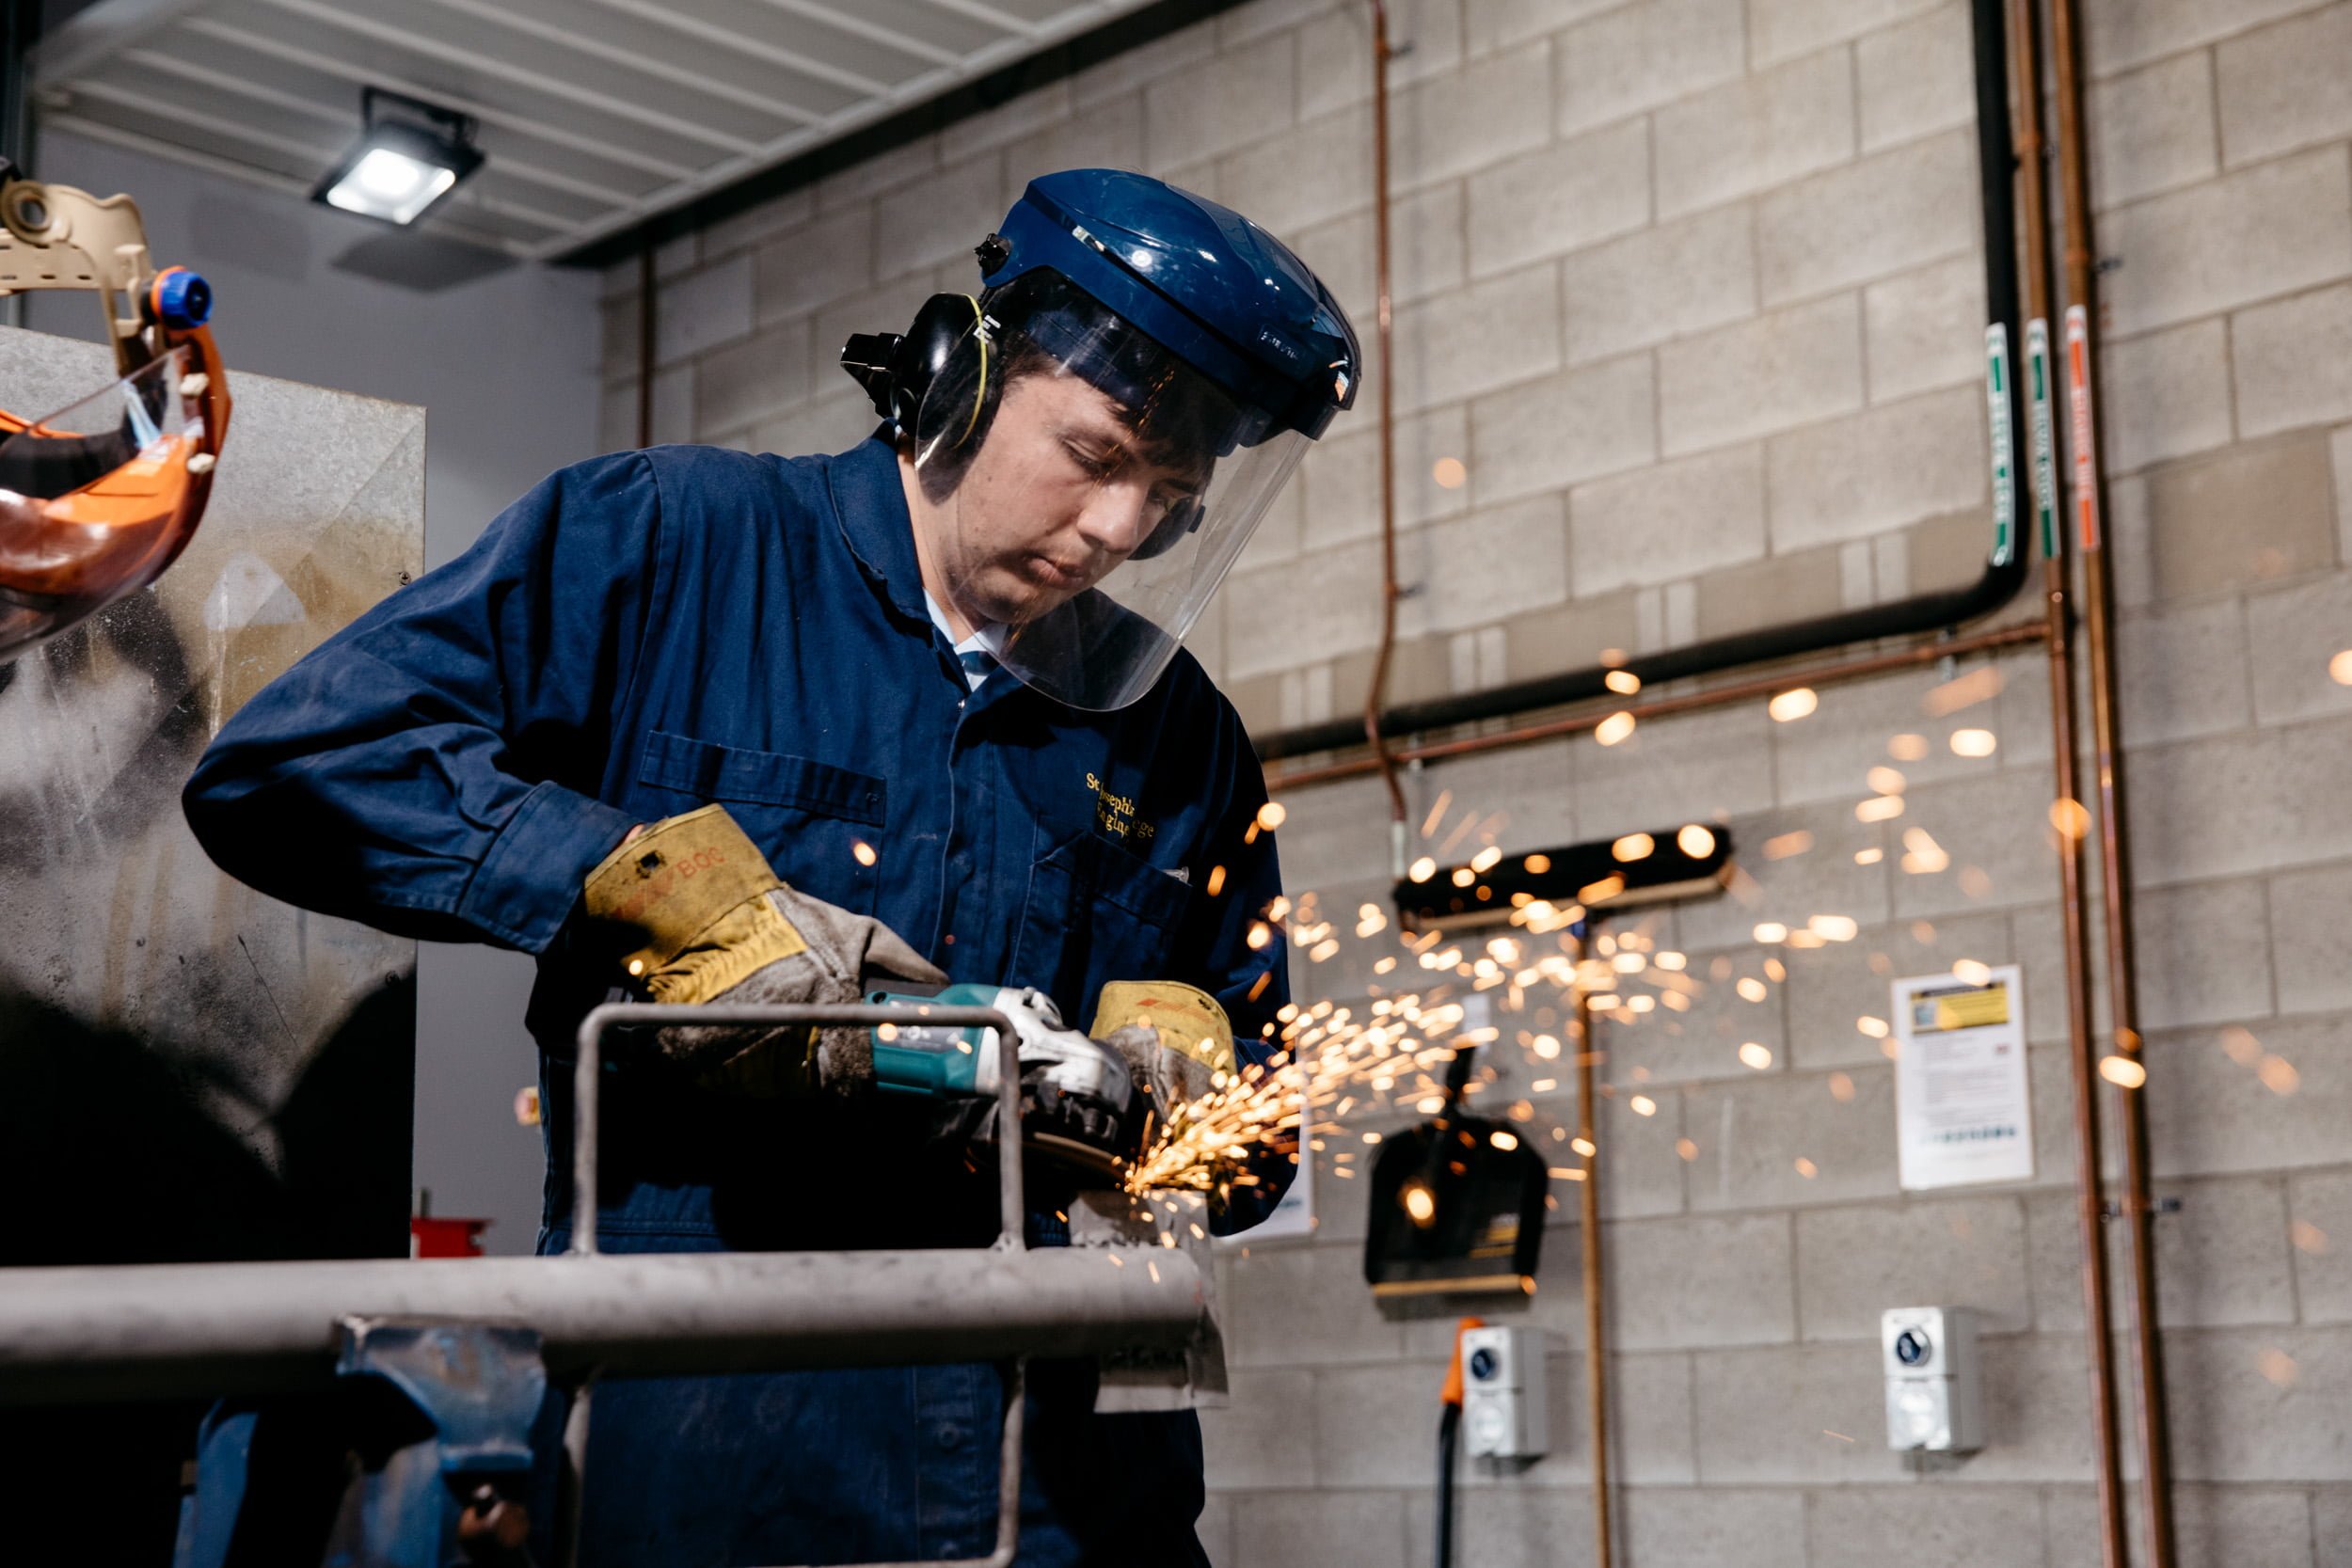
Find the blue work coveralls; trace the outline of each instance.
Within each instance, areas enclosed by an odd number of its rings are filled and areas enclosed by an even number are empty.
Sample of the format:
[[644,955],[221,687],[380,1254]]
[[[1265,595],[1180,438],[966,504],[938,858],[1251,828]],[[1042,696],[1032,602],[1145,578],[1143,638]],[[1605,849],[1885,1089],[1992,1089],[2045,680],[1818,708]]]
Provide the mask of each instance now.
[[[529,1022],[541,1049],[549,1161],[541,1251],[567,1244],[571,1033],[612,979],[572,958],[572,921],[585,877],[633,825],[723,803],[794,887],[888,925],[959,981],[1039,987],[1083,1026],[1109,979],[1180,978],[1219,997],[1248,1060],[1287,993],[1280,942],[1248,942],[1279,886],[1271,835],[1252,832],[1265,785],[1241,722],[1195,660],[1183,652],[1142,701],[1107,715],[1064,708],[998,670],[975,692],[927,610],[894,449],[881,435],[838,456],[790,459],[678,445],[596,459],[558,472],[499,517],[465,555],[382,602],[255,697],[222,729],[185,789],[187,818],[222,868],[280,899],[424,939],[488,941],[539,957]],[[993,1545],[1002,1384],[993,1366],[954,1366],[606,1383],[596,1395],[584,1493],[583,1563],[708,1565],[981,1556]],[[916,1101],[872,1109],[721,1097],[650,1064],[621,1062],[602,1095],[598,1240],[607,1251],[844,1249],[983,1243],[996,1231],[993,1175]],[[1202,1503],[1200,1428],[1191,1414],[1094,1416],[1090,1365],[1032,1365],[1020,1560],[1023,1563],[1201,1563],[1192,1525]],[[1032,1193],[1032,1230],[1052,1230],[1052,1195]]]

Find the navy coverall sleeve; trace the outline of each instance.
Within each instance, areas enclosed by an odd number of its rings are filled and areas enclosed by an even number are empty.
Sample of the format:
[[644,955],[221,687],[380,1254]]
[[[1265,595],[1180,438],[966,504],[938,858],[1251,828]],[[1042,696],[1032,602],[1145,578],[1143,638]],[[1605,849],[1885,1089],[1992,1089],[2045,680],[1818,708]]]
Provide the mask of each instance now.
[[220,730],[183,793],[185,816],[204,849],[231,876],[289,903],[422,939],[484,941],[536,954],[573,911],[585,876],[635,822],[597,798],[614,705],[633,676],[649,606],[660,594],[660,507],[651,462],[635,452],[560,470],[499,516],[466,554],[382,601],[256,695]]

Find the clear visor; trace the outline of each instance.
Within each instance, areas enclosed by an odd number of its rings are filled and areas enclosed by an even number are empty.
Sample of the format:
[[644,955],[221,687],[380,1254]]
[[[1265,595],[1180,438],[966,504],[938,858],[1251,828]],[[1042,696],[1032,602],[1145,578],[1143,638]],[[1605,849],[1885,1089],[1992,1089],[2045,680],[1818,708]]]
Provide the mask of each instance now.
[[174,560],[201,515],[211,460],[190,466],[205,450],[202,402],[187,382],[184,349],[175,348],[137,372],[57,413],[28,423],[0,413],[0,659],[6,659],[151,582]]
[[914,459],[926,505],[914,520],[922,548],[964,619],[979,628],[998,660],[1028,686],[1080,710],[1116,710],[1142,697],[1157,680],[1307,447],[1309,437],[1242,404],[1125,324],[1083,311],[1046,310],[1006,331],[984,322],[966,334],[932,381],[914,422]]

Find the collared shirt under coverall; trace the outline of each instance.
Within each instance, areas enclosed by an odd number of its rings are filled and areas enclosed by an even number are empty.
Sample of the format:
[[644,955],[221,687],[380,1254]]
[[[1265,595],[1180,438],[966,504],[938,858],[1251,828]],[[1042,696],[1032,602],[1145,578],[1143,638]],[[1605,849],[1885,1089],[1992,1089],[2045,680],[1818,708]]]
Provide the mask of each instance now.
[[[1218,996],[1248,1060],[1287,991],[1280,940],[1252,950],[1248,931],[1279,890],[1272,837],[1248,831],[1266,795],[1239,718],[1186,653],[1131,707],[1105,715],[1067,709],[996,671],[975,692],[927,612],[895,451],[878,436],[839,456],[787,459],[678,445],[600,458],[557,472],[496,520],[464,556],[388,598],[258,695],[223,728],[186,788],[188,819],[224,869],[289,902],[425,939],[487,941],[539,956],[529,1023],[541,1045],[549,1160],[543,1252],[568,1243],[568,1069],[571,1030],[612,980],[568,957],[583,878],[632,825],[721,802],[796,888],[887,924],[960,981],[1037,986],[1083,1026],[1108,979],[1176,977]],[[993,1544],[1000,1379],[990,1365],[606,1383],[594,1401],[582,1562],[691,1565],[980,1556]],[[982,1243],[994,1232],[993,1180],[912,1101],[871,1111],[707,1095],[652,1067],[622,1063],[603,1092],[599,1239],[607,1251],[830,1249]],[[1088,1367],[1033,1366],[1020,1561],[1134,1565],[1202,1562],[1192,1527],[1202,1499],[1199,1426],[1190,1414],[1094,1417]],[[1032,1194],[1032,1229],[1051,1229],[1051,1195]]]

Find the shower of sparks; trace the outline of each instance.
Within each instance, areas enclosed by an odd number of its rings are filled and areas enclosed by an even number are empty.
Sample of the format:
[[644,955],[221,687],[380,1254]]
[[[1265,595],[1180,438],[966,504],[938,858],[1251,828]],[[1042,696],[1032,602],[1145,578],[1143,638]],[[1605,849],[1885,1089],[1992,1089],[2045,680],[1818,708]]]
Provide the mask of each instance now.
[[[1287,1005],[1264,1032],[1275,1053],[1157,1118],[1123,1179],[1130,1191],[1232,1194],[1277,1180],[1271,1172],[1311,1157],[1341,1179],[1367,1172],[1384,1136],[1364,1119],[1388,1127],[1448,1112],[1447,1076],[1458,1051],[1478,1049],[1459,1105],[1489,1123],[1499,1148],[1534,1146],[1563,1159],[1570,1132],[1525,1099],[1498,1107],[1510,1094],[1558,1095],[1562,1068],[1618,1060],[1600,1094],[1640,1119],[1627,1125],[1693,1163],[1700,1147],[1660,1113],[1672,1073],[1638,1060],[1645,1029],[1681,1036],[1695,1026],[1745,1035],[1707,1009],[1710,985],[1760,1007],[1790,978],[1786,956],[1862,939],[1862,919],[1783,901],[1789,890],[1736,870],[1729,891],[1757,951],[1688,953],[1672,946],[1674,925],[1628,911],[1583,948],[1574,933],[1589,905],[1615,895],[1635,865],[1664,849],[1665,833],[1626,832],[1610,843],[1622,870],[1555,902],[1515,892],[1506,928],[1409,931],[1384,904],[1356,899],[1322,913],[1311,893],[1274,901],[1242,927],[1252,948],[1289,946],[1300,965],[1327,966],[1338,979],[1318,1001]],[[1855,818],[1893,826],[1842,846],[1826,831],[1835,862],[1867,866],[1897,860],[1909,875],[1951,874],[1958,893],[1982,899],[1993,884],[1982,867],[1962,864],[1934,837],[1936,792],[1910,796],[1916,771],[1881,762],[1864,768]],[[1508,817],[1440,790],[1421,816],[1407,881],[1483,890],[1507,861],[1534,876],[1550,871],[1549,857],[1507,847]],[[1945,744],[1961,756],[1992,757],[1999,747],[1993,729],[1925,725],[1886,738],[1890,764],[1926,764]],[[2275,1095],[2298,1093],[2297,1069],[2239,1029],[2222,1035],[2223,1050]],[[1937,719],[2000,695],[2001,675],[1988,666],[1932,689],[1921,706]],[[1819,830],[1797,829],[1752,839],[1755,868],[1814,852]],[[1673,847],[1695,859],[1717,852],[1720,830],[1689,820],[1672,832]],[[1786,724],[1819,711],[1819,694],[1799,687],[1776,694],[1771,717]],[[2090,817],[2079,801],[2058,800],[2049,815],[2058,839],[2087,837]],[[1759,1074],[1782,1066],[1779,1047],[1751,1038],[1726,1053]],[[2147,1071],[2128,1046],[2101,1064],[2109,1081],[2136,1089]],[[1607,748],[1633,736],[1635,716],[1619,710],[1602,721],[1592,739]],[[1886,1019],[1864,1016],[1855,1027],[1891,1059],[1899,1051]],[[1854,1076],[1833,1071],[1824,1085],[1839,1106],[1858,1100]],[[1248,825],[1253,837],[1282,825],[1283,807],[1271,801]],[[1951,972],[1967,983],[1989,984],[1990,966],[1962,958]],[[1869,952],[1867,968],[1883,978],[1907,960]],[[1917,920],[1907,928],[1921,947],[1935,943],[1933,926]],[[1864,944],[1892,950],[1902,927]],[[1589,1164],[1597,1151],[1579,1136],[1574,1158]],[[1810,1181],[1820,1169],[1798,1156],[1795,1171]],[[1627,697],[1641,689],[1629,674],[1612,687]],[[1582,1180],[1575,1164],[1552,1171],[1559,1180]],[[1211,896],[1225,883],[1220,869],[1210,874]]]
[[1905,830],[1903,836],[1905,851],[1900,863],[1902,870],[1912,874],[1936,874],[1949,868],[1950,857],[1924,828],[1914,827]]
[[1997,737],[1992,730],[1979,728],[1964,728],[1952,732],[1948,743],[1952,752],[1959,756],[1970,758],[1980,758],[1992,756],[1997,749]]
[[2099,1061],[2098,1069],[2101,1076],[2121,1087],[2127,1089],[2136,1089],[2142,1086],[2148,1078],[2145,1067],[2136,1059],[2121,1055],[2107,1055]]

